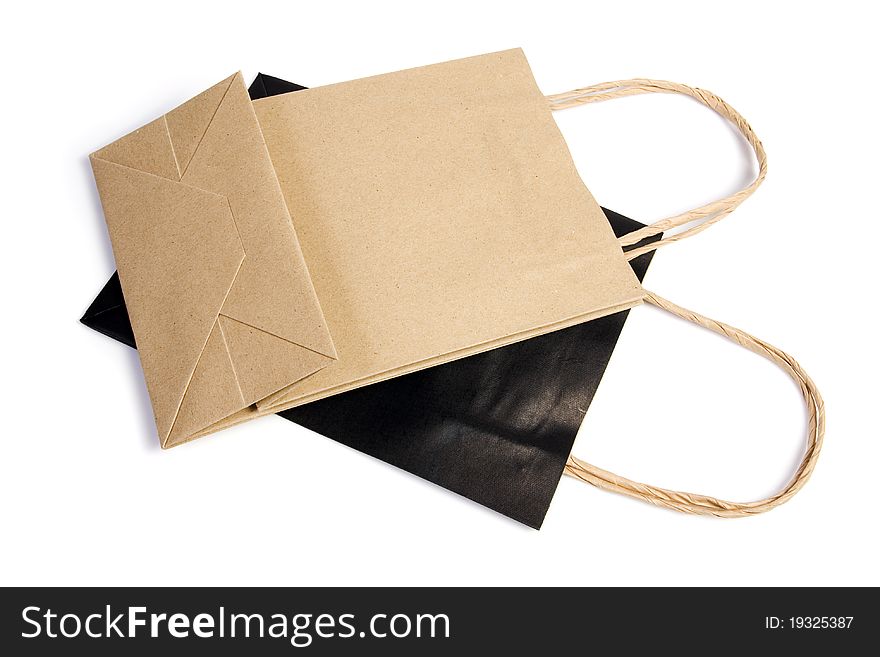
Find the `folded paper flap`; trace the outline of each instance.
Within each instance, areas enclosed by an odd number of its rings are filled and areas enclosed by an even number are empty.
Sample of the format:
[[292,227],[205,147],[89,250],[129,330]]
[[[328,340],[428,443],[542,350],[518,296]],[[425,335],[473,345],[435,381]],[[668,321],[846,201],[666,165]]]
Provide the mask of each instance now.
[[170,432],[185,392],[216,320],[245,255],[228,202],[224,197],[102,159],[96,155],[91,158],[126,300],[161,438],[165,440]]
[[92,154],[91,157],[175,181],[181,178],[165,117],[160,117]]
[[234,364],[244,398],[251,403],[266,396],[266,390],[273,392],[284,386],[294,383],[324,367],[330,362],[330,356],[250,325],[232,317],[220,315],[220,325],[231,357]]
[[336,353],[317,301],[308,271],[300,250],[283,197],[244,84],[239,74],[218,106],[181,180],[185,183],[225,194],[229,200],[247,256],[235,285],[223,309],[225,315],[333,359]]
[[185,175],[192,159],[203,139],[219,108],[235,79],[240,79],[241,74],[237,73],[214,86],[166,114],[165,118],[181,178]]
[[194,433],[216,421],[218,417],[228,417],[245,406],[245,402],[218,318],[214,324],[207,342],[199,358],[198,362],[180,406],[177,416],[169,434],[162,441],[162,447],[170,447],[185,441]]
[[[183,442],[210,425],[331,363],[336,355],[256,118],[239,72],[163,116],[91,155],[97,182],[163,447]],[[220,317],[248,328],[236,331],[233,350]],[[240,335],[244,332],[252,343],[244,347]]]

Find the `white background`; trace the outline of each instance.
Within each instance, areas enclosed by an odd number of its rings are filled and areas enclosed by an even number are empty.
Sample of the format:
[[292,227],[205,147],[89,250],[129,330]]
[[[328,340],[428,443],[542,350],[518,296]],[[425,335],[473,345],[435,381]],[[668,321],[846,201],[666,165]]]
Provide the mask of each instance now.
[[[452,585],[515,584],[877,585],[878,356],[875,293],[878,256],[876,22],[858,3],[530,3],[363,3],[151,2],[21,4],[5,9],[0,47],[6,71],[2,94],[2,300],[0,380],[4,412],[0,468],[0,584]],[[592,83],[638,76],[672,79],[714,90],[744,114],[767,146],[771,171],[765,184],[735,214],[704,234],[658,253],[645,287],[695,310],[741,327],[794,354],[817,382],[828,403],[827,444],[811,482],[792,502],[764,516],[732,521],[676,515],[563,478],[541,532],[527,528],[434,485],[272,416],[166,451],[159,450],[136,353],[76,323],[114,266],[86,154],[154,118],[239,68],[248,81],[259,71],[313,86],[517,46],[523,46],[542,90],[549,94]],[[804,414],[796,387],[772,365],[706,332],[645,306],[633,311],[575,447],[575,453],[601,466],[643,481],[745,501],[769,494],[785,484],[803,447]],[[748,149],[722,120],[690,100],[654,95],[566,111],[557,117],[587,185],[602,204],[646,223],[733,192],[755,173]]]

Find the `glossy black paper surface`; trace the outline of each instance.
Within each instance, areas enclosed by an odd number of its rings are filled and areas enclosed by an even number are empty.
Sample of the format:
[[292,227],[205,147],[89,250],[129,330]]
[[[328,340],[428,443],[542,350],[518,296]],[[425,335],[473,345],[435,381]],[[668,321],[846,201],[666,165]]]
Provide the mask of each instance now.
[[[622,312],[518,343],[327,398],[280,413],[282,417],[458,493],[532,527],[540,528],[579,428],[607,365],[629,312]],[[135,345],[118,277],[115,273],[81,319],[84,324],[130,346]],[[300,86],[260,73],[249,90],[252,99],[304,89]],[[640,223],[604,209],[615,233],[619,236],[642,227]],[[647,253],[631,263],[641,281],[653,255]]]

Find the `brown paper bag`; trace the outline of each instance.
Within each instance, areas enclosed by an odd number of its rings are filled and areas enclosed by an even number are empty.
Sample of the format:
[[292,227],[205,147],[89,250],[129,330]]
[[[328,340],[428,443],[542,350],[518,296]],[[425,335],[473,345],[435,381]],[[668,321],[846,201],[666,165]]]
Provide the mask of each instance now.
[[[254,415],[278,410],[630,308],[640,302],[643,292],[599,207],[580,180],[564,142],[520,50],[515,50],[325,87],[280,97],[282,103],[257,105],[264,124],[262,135],[239,74],[230,78],[154,122],[92,155],[92,162],[163,446],[170,446]],[[266,152],[264,137],[270,141],[274,172]]]
[[[755,134],[738,113],[711,92],[652,79],[613,82],[542,98],[521,51],[511,50],[255,101],[262,136],[247,106],[211,113],[218,87],[93,156],[93,163],[163,443],[167,446],[231,424],[623,310],[645,301],[725,336],[779,365],[799,384],[808,412],[807,450],[794,477],[781,492],[764,500],[742,504],[639,484],[571,457],[565,472],[597,486],[688,513],[737,516],[762,512],[789,500],[811,476],[824,436],[824,404],[813,382],[790,355],[742,331],[680,307],[641,288],[626,260],[700,232],[731,212],[760,185],[766,174],[766,156]],[[653,224],[616,241],[599,208],[579,178],[550,111],[619,97],[654,92],[687,94],[720,113],[741,131],[758,156],[759,174],[751,184],[731,196]],[[235,314],[248,304],[227,309],[227,300],[249,298],[236,292],[238,272],[252,251],[265,258],[246,293],[277,300],[263,265],[290,269],[293,275],[281,281],[298,289],[305,306],[291,313],[271,304],[260,317],[286,318],[297,331],[286,339],[300,350],[277,350],[278,335]],[[273,220],[265,227],[236,220],[235,195],[260,193]],[[621,247],[684,225],[685,230],[623,254]],[[278,197],[279,185],[294,220],[311,282]],[[163,302],[163,291],[182,287],[187,304]],[[241,96],[244,87],[237,75],[228,86]],[[212,399],[212,385],[220,386],[220,400]],[[196,152],[206,168],[192,167]],[[250,247],[247,236],[265,234]]]

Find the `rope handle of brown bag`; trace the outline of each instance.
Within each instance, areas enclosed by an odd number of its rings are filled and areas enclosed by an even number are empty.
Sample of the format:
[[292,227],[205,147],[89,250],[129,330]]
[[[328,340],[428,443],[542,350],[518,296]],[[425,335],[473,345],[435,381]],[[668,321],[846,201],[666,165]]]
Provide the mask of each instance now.
[[636,482],[596,467],[570,455],[564,473],[602,489],[625,495],[663,507],[686,513],[730,517],[740,517],[758,514],[772,509],[786,502],[800,490],[812,474],[822,446],[825,432],[825,412],[823,400],[815,384],[794,358],[777,348],[739,329],[706,317],[677,305],[646,290],[646,301],[676,316],[708,329],[729,339],[776,364],[797,383],[806,405],[808,416],[806,449],[799,466],[789,483],[778,493],[759,501],[744,503],[731,502],[703,495],[673,491]]
[[598,84],[546,97],[552,111],[629,96],[651,93],[670,93],[687,95],[708,107],[730,122],[742,135],[753,148],[758,164],[758,174],[750,184],[735,193],[692,210],[663,219],[619,239],[621,247],[633,245],[644,239],[694,222],[698,223],[680,232],[649,244],[628,251],[626,256],[629,261],[642,254],[697,234],[728,215],[757,189],[766,177],[767,169],[767,157],[761,142],[746,120],[731,106],[712,92],[678,83],[661,80],[643,79],[631,79]]

